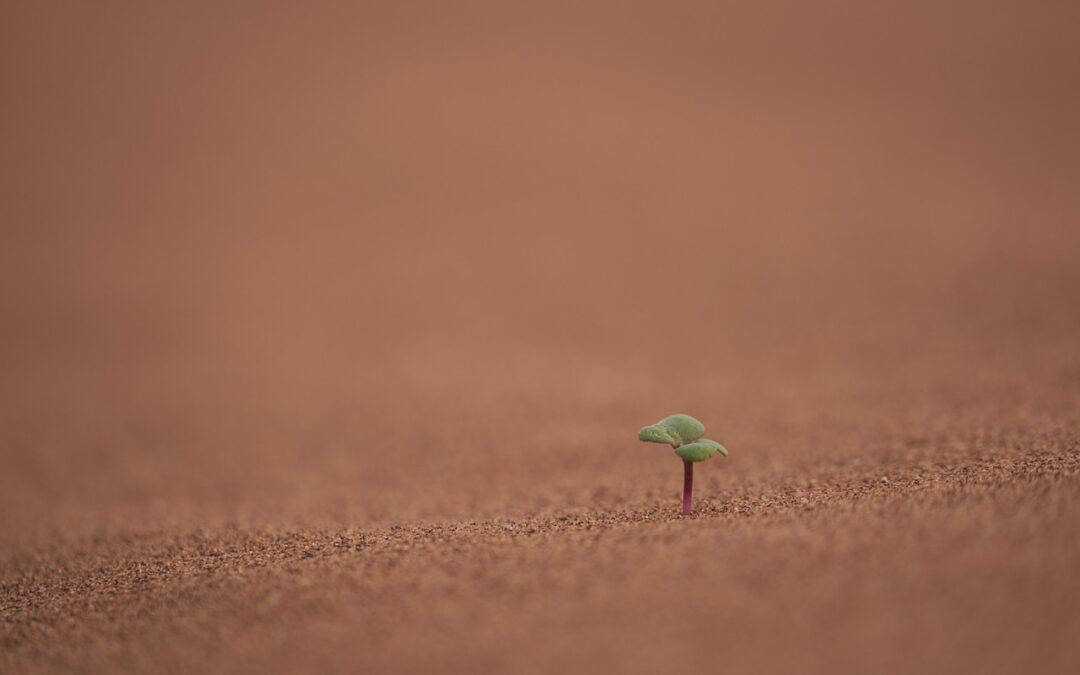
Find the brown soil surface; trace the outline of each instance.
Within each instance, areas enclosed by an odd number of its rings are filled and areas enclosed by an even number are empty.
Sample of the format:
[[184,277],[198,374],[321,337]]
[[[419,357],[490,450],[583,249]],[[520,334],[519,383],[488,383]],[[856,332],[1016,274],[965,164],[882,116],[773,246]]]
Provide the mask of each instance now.
[[[1080,70],[1076,3],[745,3],[541,3],[511,12],[508,3],[36,3],[10,3],[0,14],[0,672],[294,673],[1080,672]],[[636,442],[636,429],[674,411],[697,415],[732,454],[697,466],[696,515],[677,517],[682,468],[670,449]]]

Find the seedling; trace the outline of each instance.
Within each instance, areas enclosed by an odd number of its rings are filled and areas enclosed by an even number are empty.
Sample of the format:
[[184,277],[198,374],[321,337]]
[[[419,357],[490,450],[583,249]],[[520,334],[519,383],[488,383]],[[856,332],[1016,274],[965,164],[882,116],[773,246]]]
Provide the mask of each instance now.
[[726,457],[729,451],[716,441],[703,438],[705,427],[700,421],[688,415],[676,414],[665,418],[657,423],[644,427],[639,431],[638,438],[642,441],[669,444],[673,447],[675,452],[684,461],[684,481],[682,507],[681,515],[690,515],[692,511],[693,469],[694,463],[704,461],[719,453]]

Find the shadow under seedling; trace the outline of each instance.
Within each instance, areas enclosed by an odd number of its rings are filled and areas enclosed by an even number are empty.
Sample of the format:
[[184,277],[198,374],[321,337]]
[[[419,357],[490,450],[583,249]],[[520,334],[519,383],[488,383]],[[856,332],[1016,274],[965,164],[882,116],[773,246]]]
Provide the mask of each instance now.
[[640,441],[670,444],[684,463],[684,483],[681,515],[690,515],[692,511],[693,469],[694,463],[704,461],[719,453],[727,457],[729,451],[718,442],[703,438],[705,427],[700,421],[688,415],[676,414],[665,418],[657,423],[642,428],[637,435]]

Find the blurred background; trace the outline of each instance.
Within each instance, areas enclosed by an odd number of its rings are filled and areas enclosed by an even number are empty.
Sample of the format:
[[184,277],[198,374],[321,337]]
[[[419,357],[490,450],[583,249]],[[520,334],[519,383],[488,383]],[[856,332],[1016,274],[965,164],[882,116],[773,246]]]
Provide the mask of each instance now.
[[884,458],[904,441],[1034,414],[1050,430],[1076,401],[1078,374],[1080,67],[1078,5],[1068,2],[318,2],[5,2],[0,10],[0,444],[0,519],[6,537],[167,523],[327,521],[357,524],[543,511],[667,496],[672,468],[631,445],[635,428],[677,409],[698,414],[730,445],[751,450],[718,482],[764,484],[874,452]]

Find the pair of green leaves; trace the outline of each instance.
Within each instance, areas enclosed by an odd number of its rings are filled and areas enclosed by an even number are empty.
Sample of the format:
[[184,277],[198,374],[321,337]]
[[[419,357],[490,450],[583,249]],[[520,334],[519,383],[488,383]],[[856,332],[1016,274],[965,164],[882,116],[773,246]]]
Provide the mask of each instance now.
[[715,441],[703,438],[705,427],[700,421],[688,415],[676,414],[667,417],[654,424],[642,428],[637,435],[641,441],[671,444],[677,455],[687,461],[698,462],[709,459],[718,453],[727,456],[728,450]]

